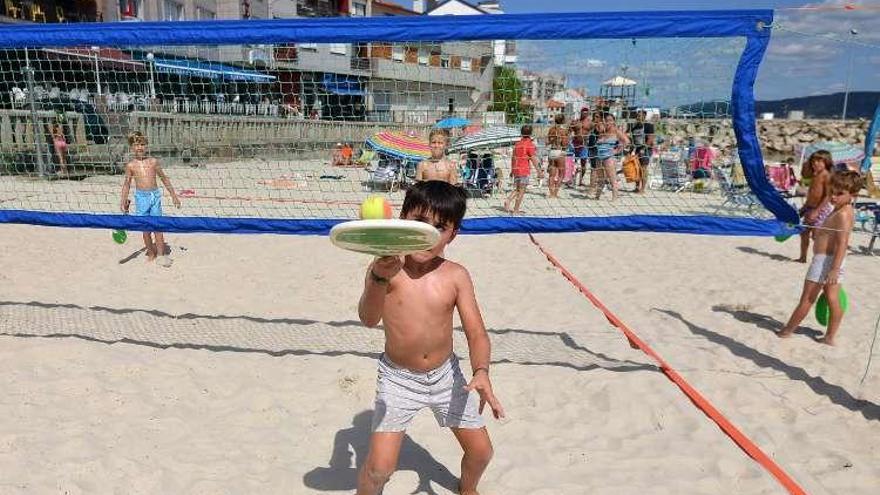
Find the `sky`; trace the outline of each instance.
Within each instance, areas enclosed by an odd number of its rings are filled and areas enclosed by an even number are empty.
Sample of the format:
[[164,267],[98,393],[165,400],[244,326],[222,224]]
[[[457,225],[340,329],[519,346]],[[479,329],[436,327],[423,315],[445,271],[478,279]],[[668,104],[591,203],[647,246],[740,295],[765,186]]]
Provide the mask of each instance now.
[[[851,91],[880,91],[880,0],[816,0],[811,2],[790,0],[627,0],[604,1],[586,0],[502,0],[501,5],[506,13],[593,11],[610,11],[771,8],[775,10],[775,28],[755,86],[757,100],[767,100],[841,92],[848,86]],[[518,66],[540,72],[563,73],[571,86],[584,86],[591,95],[597,93],[599,82],[611,75],[620,74],[625,66],[627,77],[637,80],[643,88],[640,93],[645,103],[680,104],[683,93],[729,94],[729,82],[742,46],[741,40],[689,40],[677,42],[666,40],[639,40],[634,44],[626,40],[614,42],[580,41],[557,43],[520,41],[517,46],[519,57]],[[411,8],[413,2],[405,0],[391,0]],[[844,5],[857,6],[855,10],[843,10]]]

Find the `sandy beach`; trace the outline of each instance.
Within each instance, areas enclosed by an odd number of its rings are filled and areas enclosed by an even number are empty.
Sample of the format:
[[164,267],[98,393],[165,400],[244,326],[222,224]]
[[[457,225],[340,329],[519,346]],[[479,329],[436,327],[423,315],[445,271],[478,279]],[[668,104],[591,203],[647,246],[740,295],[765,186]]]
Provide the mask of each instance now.
[[[382,332],[360,326],[355,312],[366,257],[332,248],[323,237],[169,235],[174,265],[168,270],[144,262],[137,234],[121,247],[111,241],[109,232],[0,225],[0,412],[0,494],[65,493],[309,494],[354,492],[355,467],[365,456],[375,381],[375,359],[382,348]],[[880,269],[875,258],[853,254],[848,259],[845,285],[852,301],[835,349],[812,340],[821,329],[811,316],[794,338],[782,342],[772,333],[787,317],[798,297],[806,267],[789,261],[797,246],[768,239],[620,233],[535,236],[580,280],[810,494],[873,494],[880,475],[880,375],[877,362],[860,385],[880,305],[875,293]],[[653,494],[784,493],[782,486],[729,439],[577,292],[524,235],[460,236],[446,254],[470,268],[493,346],[492,378],[510,419],[488,422],[497,453],[481,485],[483,494]],[[424,412],[408,433],[399,470],[384,493],[454,493],[461,451],[453,437]],[[467,356],[462,331],[455,332],[457,354]]]
[[[166,170],[183,202],[183,209],[174,209],[166,197],[165,214],[171,216],[245,217],[266,218],[351,218],[356,216],[360,203],[371,194],[384,194],[395,206],[402,204],[404,191],[397,187],[389,191],[387,185],[373,183],[369,172],[363,168],[332,167],[326,160],[287,158],[200,162],[192,166],[166,163]],[[563,188],[558,199],[548,199],[546,180],[542,186],[536,179],[529,187],[522,206],[523,213],[532,216],[600,216],[646,214],[700,214],[772,217],[764,208],[746,208],[741,201],[729,201],[715,181],[697,192],[693,187],[663,187],[659,163],[652,164],[652,189],[648,195],[633,194],[634,183],[623,184],[621,197],[616,202],[610,202],[611,192],[606,190],[601,200],[589,199],[585,188]],[[93,175],[80,180],[45,180],[20,176],[0,176],[0,208],[58,212],[118,213],[123,175]],[[469,200],[469,217],[485,217],[503,214],[503,201],[512,186],[509,179],[503,179],[502,185],[494,194]],[[502,169],[509,166],[509,158],[498,162]]]

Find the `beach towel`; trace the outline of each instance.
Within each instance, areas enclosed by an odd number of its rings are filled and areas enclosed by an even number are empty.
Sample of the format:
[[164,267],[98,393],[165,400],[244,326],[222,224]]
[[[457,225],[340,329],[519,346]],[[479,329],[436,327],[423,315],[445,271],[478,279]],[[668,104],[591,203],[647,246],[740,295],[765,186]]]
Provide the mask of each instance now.
[[575,160],[573,156],[569,155],[566,157],[565,166],[563,179],[563,183],[568,184],[572,181],[575,169]]
[[625,156],[622,166],[624,177],[627,182],[637,182],[640,178],[640,164],[638,156],[632,153]]

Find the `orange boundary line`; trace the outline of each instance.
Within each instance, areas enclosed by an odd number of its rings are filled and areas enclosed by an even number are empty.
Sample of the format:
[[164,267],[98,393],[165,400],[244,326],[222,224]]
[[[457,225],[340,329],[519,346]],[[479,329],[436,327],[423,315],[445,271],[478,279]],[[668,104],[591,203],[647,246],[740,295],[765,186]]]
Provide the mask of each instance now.
[[619,329],[626,337],[632,347],[637,348],[655,360],[659,365],[661,370],[694,404],[698,408],[720,427],[722,431],[736,443],[747,455],[753,459],[778,480],[781,485],[792,495],[807,495],[804,490],[768,456],[695,389],[649,346],[643,341],[616,316],[546,249],[537,241],[533,235],[529,233],[529,238],[545,256],[551,264],[560,270],[562,275],[580,291],[596,308],[600,310],[611,324]]

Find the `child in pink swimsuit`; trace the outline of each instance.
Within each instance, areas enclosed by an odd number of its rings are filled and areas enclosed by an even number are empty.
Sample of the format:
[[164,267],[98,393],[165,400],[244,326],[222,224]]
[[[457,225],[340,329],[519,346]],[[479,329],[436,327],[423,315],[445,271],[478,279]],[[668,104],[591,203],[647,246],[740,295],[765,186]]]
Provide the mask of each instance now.
[[68,145],[61,124],[55,123],[52,128],[53,143],[55,152],[58,159],[60,172],[61,174],[66,175],[67,173],[67,151]]

